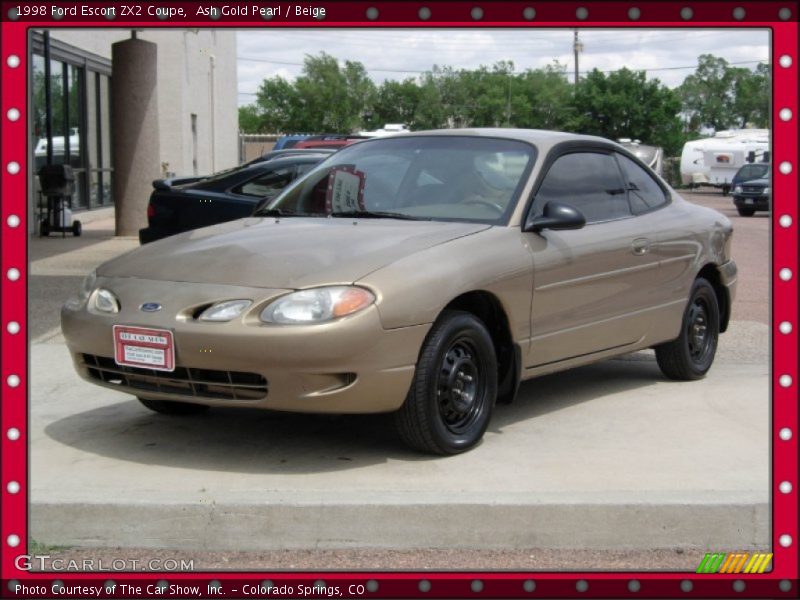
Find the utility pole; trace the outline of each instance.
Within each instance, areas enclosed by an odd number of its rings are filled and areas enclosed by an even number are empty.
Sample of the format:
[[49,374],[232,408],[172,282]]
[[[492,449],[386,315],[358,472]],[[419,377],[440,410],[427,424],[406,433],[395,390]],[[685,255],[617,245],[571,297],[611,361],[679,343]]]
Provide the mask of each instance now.
[[579,40],[577,27],[574,31],[574,42],[573,46],[574,54],[574,84],[577,86],[579,79],[579,53],[583,51],[583,43]]

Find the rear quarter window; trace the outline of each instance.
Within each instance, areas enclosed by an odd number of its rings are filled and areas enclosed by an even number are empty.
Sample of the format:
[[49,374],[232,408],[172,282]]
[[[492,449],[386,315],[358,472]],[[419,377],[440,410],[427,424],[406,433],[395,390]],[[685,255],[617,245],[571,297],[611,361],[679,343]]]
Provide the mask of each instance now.
[[635,162],[621,154],[616,154],[621,167],[632,212],[637,215],[667,204],[668,199],[666,193],[653,177]]

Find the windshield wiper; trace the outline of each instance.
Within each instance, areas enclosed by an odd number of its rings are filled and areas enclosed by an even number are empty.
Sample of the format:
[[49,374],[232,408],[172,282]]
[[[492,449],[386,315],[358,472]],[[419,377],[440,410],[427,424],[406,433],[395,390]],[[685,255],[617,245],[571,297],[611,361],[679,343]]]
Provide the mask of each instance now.
[[432,217],[427,217],[415,216],[402,213],[378,211],[360,210],[355,210],[351,211],[343,211],[331,213],[330,217],[359,218],[388,218],[406,220],[432,220]]

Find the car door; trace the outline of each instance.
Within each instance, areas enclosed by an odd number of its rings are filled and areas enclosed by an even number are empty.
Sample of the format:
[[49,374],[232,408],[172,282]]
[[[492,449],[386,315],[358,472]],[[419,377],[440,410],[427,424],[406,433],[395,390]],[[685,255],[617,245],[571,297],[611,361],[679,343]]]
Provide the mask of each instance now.
[[549,201],[568,203],[581,211],[586,218],[586,226],[575,230],[546,230],[528,234],[533,255],[534,273],[531,324],[532,342],[527,367],[538,367],[564,360],[632,345],[643,339],[647,331],[646,309],[653,298],[646,281],[656,278],[659,262],[653,251],[655,223],[646,224],[633,214],[628,197],[628,188],[612,149],[593,148],[584,150],[571,150],[560,155],[551,162],[538,187],[531,209],[536,216]]

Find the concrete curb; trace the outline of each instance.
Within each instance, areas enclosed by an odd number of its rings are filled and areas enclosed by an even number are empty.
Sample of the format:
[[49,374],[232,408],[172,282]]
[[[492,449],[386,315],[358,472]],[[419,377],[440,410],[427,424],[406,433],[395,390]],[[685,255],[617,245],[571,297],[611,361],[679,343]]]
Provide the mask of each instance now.
[[190,550],[251,551],[312,548],[323,549],[362,547],[406,549],[421,548],[513,549],[518,548],[584,549],[725,548],[744,550],[766,547],[770,539],[770,508],[768,503],[670,504],[360,504],[177,504],[107,503],[31,503],[31,537],[56,545],[100,547],[140,547]]

